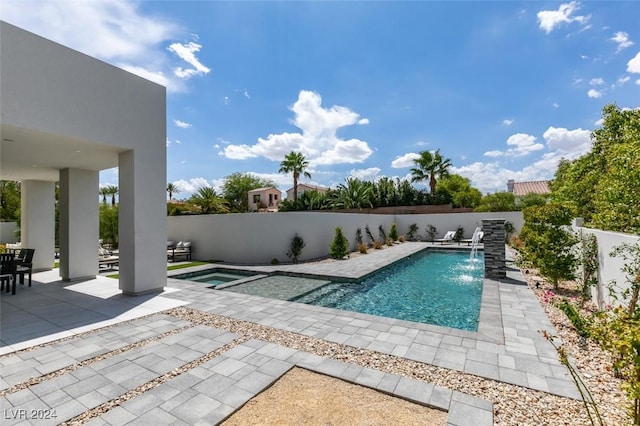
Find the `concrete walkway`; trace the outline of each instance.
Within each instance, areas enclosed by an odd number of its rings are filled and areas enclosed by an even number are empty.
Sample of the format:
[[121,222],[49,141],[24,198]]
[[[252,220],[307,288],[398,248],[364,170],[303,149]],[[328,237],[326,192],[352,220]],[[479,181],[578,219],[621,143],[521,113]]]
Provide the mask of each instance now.
[[[169,308],[182,306],[318,338],[331,342],[377,351],[564,396],[577,397],[578,393],[552,347],[537,331],[553,329],[533,294],[517,271],[511,271],[506,281],[485,280],[478,333],[464,331],[215,290],[204,289],[201,284],[169,278],[167,291],[159,295],[129,297],[118,294],[117,281],[102,277],[87,282],[70,284],[57,281],[57,271],[35,274],[33,287],[19,287],[17,296],[1,295],[0,360],[0,406],[4,424],[57,424],[134,392],[133,397],[93,419],[90,424],[210,424],[219,422],[296,365],[449,411],[448,424],[462,425],[474,418],[474,424],[489,425],[494,421],[491,402],[417,381],[257,340],[249,340],[231,332],[190,323],[161,313]],[[381,250],[343,262],[271,266],[248,268],[266,274],[279,270],[294,274],[344,275],[356,278],[426,247],[422,243],[406,243],[389,250]],[[184,367],[185,372],[172,376],[172,372]],[[157,387],[148,384],[160,380]]]

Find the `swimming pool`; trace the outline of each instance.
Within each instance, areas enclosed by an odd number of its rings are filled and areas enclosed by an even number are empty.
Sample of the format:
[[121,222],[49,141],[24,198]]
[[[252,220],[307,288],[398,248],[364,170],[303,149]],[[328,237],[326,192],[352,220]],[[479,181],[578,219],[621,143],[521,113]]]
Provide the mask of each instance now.
[[277,276],[271,276],[228,287],[224,290],[363,313],[472,331],[477,330],[484,277],[484,266],[483,255],[471,260],[468,251],[451,251],[427,250],[396,263],[359,282],[334,282],[318,279]]
[[215,287],[235,281],[245,279],[248,277],[254,276],[256,274],[236,273],[235,271],[232,273],[218,270],[218,269],[200,271],[187,273],[174,276],[173,278],[189,280],[206,284],[210,287]]

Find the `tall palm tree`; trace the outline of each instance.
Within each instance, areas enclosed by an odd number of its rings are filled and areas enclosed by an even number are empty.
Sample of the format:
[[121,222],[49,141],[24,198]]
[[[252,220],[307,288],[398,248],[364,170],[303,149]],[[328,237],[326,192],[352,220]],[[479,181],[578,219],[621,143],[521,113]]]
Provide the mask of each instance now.
[[[111,185],[109,185],[104,188],[107,195],[111,196],[111,205],[115,207],[116,201],[115,203],[115,198],[119,191],[117,186]],[[103,198],[103,202],[106,203],[106,198]]]
[[279,173],[288,173],[293,172],[293,189],[294,201],[298,199],[297,195],[298,179],[301,174],[311,179],[311,175],[305,170],[309,166],[309,162],[306,159],[302,153],[292,151],[292,152],[286,155],[284,160],[280,164]]
[[168,183],[167,186],[167,191],[169,195],[169,200],[171,200],[172,199],[174,194],[177,194],[181,192],[179,188],[173,183]]
[[102,203],[106,205],[107,203],[107,197],[109,194],[107,187],[103,187],[99,188],[99,195],[102,196]]
[[449,174],[448,169],[452,166],[450,158],[444,159],[441,155],[438,148],[433,154],[429,151],[424,151],[420,153],[420,157],[413,160],[417,167],[411,169],[412,178],[411,182],[421,181],[429,179],[430,193],[434,195],[436,187],[436,178],[441,178]]
[[230,211],[226,200],[218,195],[212,187],[200,187],[196,193],[192,195],[189,201],[192,205],[198,207],[202,214],[221,213],[226,213]]

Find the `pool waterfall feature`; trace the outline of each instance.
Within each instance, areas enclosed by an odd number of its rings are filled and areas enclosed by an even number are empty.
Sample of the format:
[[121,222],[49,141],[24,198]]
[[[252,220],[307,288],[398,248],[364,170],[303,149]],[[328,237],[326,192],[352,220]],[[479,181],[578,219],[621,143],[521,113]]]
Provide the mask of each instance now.
[[492,279],[501,279],[506,278],[506,272],[505,225],[505,219],[483,219],[482,224],[484,252],[485,278]]

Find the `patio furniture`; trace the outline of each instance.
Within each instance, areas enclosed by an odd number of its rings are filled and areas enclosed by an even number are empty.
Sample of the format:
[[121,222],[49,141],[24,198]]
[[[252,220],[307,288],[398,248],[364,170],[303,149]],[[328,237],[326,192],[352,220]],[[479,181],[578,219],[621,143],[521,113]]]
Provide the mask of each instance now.
[[30,288],[32,284],[32,276],[33,260],[35,249],[21,249],[20,253],[16,259],[16,271],[15,275],[20,277],[20,284],[24,286],[25,280],[25,274],[29,273],[28,274],[28,284]]
[[102,248],[99,248],[99,258],[98,260],[99,264],[99,268],[104,267],[108,269],[114,269],[115,266],[119,266],[119,256],[113,254],[106,249]]
[[16,293],[16,268],[15,253],[0,253],[0,291],[4,289],[5,283],[7,288],[7,292],[11,291],[14,296]]
[[[483,231],[479,231],[477,235],[477,237],[478,237],[476,242],[478,243],[482,242],[483,236],[484,236],[484,232]],[[467,245],[471,245],[474,241],[473,237],[469,239],[463,239],[459,241],[462,243],[466,243]]]
[[455,237],[456,231],[447,231],[443,237],[444,238],[434,239],[433,241],[434,245],[436,241],[441,243],[441,245],[445,243],[451,243]]
[[184,258],[184,260],[191,261],[191,242],[187,241],[181,241],[176,244],[176,243],[172,241],[167,241],[167,252],[168,258],[171,262],[175,262],[177,259]]

